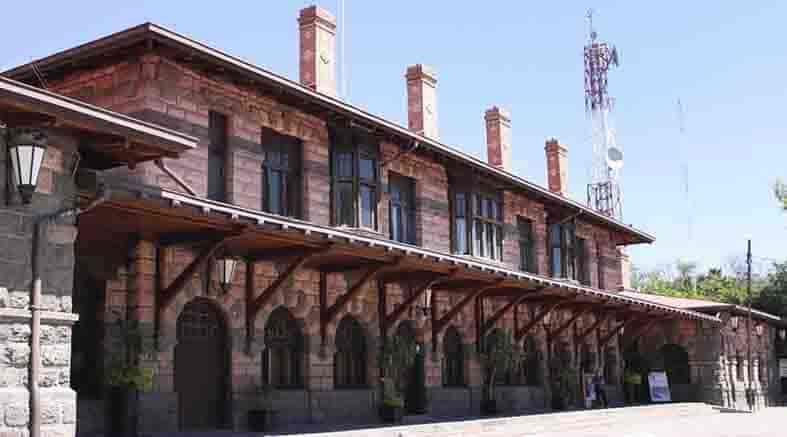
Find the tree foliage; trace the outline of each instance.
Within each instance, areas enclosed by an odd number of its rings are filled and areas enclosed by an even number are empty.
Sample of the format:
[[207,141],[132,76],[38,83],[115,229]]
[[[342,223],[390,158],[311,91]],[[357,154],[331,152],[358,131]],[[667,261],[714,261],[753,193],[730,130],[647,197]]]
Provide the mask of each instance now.
[[761,291],[753,305],[762,310],[783,317],[787,317],[787,261],[780,263],[775,263],[773,271],[768,276],[767,283]]
[[781,204],[783,210],[787,211],[787,184],[777,181],[774,188],[775,195],[777,199]]

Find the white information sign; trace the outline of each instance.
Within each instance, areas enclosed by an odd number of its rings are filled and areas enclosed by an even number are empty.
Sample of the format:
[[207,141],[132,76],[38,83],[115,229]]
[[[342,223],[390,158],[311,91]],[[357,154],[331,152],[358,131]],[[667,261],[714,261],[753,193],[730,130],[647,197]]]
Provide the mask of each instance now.
[[654,402],[667,402],[671,401],[668,379],[666,373],[662,371],[658,372],[649,372],[648,377],[649,387],[651,400]]
[[779,361],[779,376],[782,377],[787,377],[787,358],[780,358]]

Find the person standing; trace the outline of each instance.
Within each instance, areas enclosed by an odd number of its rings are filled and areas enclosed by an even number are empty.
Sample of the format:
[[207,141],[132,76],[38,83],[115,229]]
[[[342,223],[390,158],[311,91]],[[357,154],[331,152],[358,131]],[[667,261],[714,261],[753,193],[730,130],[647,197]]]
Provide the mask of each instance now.
[[604,386],[605,382],[601,375],[597,372],[593,378],[593,384],[596,394],[596,398],[600,404],[602,408],[608,408],[608,402]]

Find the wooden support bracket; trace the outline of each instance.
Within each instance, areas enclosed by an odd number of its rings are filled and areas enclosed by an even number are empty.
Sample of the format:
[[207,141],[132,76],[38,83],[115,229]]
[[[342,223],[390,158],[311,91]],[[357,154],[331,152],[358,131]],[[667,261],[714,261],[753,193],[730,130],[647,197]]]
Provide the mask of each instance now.
[[572,316],[565,323],[554,330],[549,332],[549,336],[555,338],[561,334],[567,329],[579,318],[586,314],[592,310],[592,306],[588,305],[588,306],[581,307],[575,310]]
[[371,281],[384,269],[394,267],[402,263],[402,259],[398,259],[395,263],[379,263],[369,267],[362,277],[345,293],[337,298],[333,305],[326,307],[324,303],[322,307],[321,316],[323,327],[333,321],[341,309],[345,307],[349,302],[352,299],[360,293],[370,281]]
[[479,288],[470,292],[443,316],[433,322],[433,342],[436,342],[436,336],[445,329],[450,321],[469,303],[474,299],[487,291],[500,287],[500,285],[504,280],[501,279],[491,284]]
[[322,249],[317,249],[307,250],[292,261],[290,265],[276,277],[276,279],[261,293],[255,298],[248,302],[247,315],[253,320],[259,311],[265,304],[281,287],[287,280],[293,276],[298,269],[315,256],[327,250],[326,247]]
[[425,292],[437,282],[444,279],[450,275],[436,274],[431,278],[423,282],[415,291],[388,314],[384,315],[384,317],[381,321],[382,325],[382,332],[387,335],[395,322],[399,320],[402,316]]
[[586,337],[598,328],[602,324],[607,320],[608,320],[609,314],[604,314],[598,313],[596,315],[596,319],[594,323],[588,328],[578,334],[575,338],[575,343],[579,343]]
[[565,300],[555,300],[545,304],[546,305],[539,314],[535,316],[532,320],[519,330],[515,333],[515,341],[518,342],[522,340],[527,333],[531,331],[539,323],[552,311],[562,304],[566,302]]
[[159,291],[159,296],[160,308],[166,308],[169,304],[182,290],[192,278],[195,273],[205,266],[208,260],[229,240],[225,237],[212,242],[200,252],[198,256],[173,280],[171,284],[164,289]]
[[486,335],[503,316],[509,311],[521,303],[528,297],[545,289],[546,287],[539,288],[541,289],[527,291],[511,298],[509,300],[503,307],[493,314],[490,318],[485,320],[481,330],[481,337],[485,337]]
[[629,348],[636,340],[638,338],[645,334],[653,325],[660,321],[668,320],[670,318],[659,318],[655,317],[648,320],[640,327],[634,330],[628,341],[621,350],[625,350]]
[[630,315],[621,323],[616,327],[611,330],[606,336],[602,337],[599,341],[599,347],[605,347],[614,336],[619,333],[621,329],[640,319],[634,315]]

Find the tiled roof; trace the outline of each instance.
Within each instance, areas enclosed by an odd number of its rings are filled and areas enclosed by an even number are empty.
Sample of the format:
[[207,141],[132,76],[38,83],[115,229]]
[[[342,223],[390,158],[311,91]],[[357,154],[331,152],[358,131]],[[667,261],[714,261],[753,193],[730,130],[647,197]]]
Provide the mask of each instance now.
[[727,310],[739,314],[745,314],[750,311],[755,318],[765,319],[783,324],[787,323],[787,321],[778,316],[762,311],[754,309],[750,309],[744,306],[707,300],[658,295],[649,293],[632,290],[626,290],[619,293],[620,294],[632,298],[643,300],[657,304],[688,310],[701,312],[723,310]]

